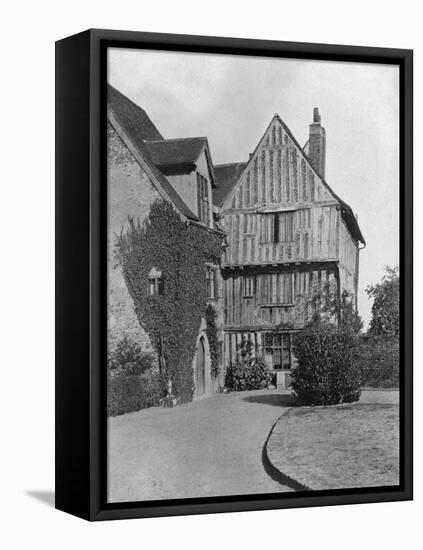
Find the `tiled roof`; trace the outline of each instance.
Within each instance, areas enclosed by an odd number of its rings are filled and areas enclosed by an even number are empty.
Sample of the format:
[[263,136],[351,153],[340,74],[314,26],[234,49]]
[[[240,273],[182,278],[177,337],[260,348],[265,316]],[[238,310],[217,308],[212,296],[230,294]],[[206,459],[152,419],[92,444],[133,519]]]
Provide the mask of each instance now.
[[217,182],[217,187],[213,191],[213,203],[217,206],[222,206],[227,196],[237,182],[247,164],[246,162],[237,163],[218,165],[214,166],[214,171]]
[[129,135],[134,144],[137,145],[144,140],[150,139],[159,140],[163,140],[162,136],[145,111],[134,103],[121,93],[110,85],[108,85],[108,103],[112,108],[115,114]]
[[207,144],[207,139],[204,137],[196,137],[192,138],[177,138],[177,139],[146,141],[146,145],[153,161],[158,168],[166,175],[172,175],[178,173],[185,173],[191,171],[201,152]]
[[125,96],[108,84],[108,107],[111,109],[119,124],[123,129],[134,146],[146,162],[166,194],[180,212],[189,219],[196,220],[200,219],[193,213],[167,179],[157,167],[152,158],[146,145],[145,139],[163,140],[162,136],[144,110],[135,104]]

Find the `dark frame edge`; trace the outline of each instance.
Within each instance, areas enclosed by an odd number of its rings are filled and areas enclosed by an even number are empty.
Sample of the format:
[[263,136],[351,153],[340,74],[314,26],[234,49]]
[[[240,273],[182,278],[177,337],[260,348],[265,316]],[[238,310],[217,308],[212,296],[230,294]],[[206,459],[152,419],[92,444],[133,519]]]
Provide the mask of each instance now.
[[56,347],[55,370],[55,508],[86,519],[90,519],[90,418],[89,305],[90,301],[89,286],[89,231],[90,209],[89,193],[90,175],[89,135],[90,55],[89,48],[91,33],[87,31],[59,41],[55,44],[55,113],[56,119],[55,166],[56,286]]
[[401,311],[402,324],[401,329],[401,346],[402,376],[400,412],[401,416],[401,428],[400,439],[401,459],[403,467],[403,484],[409,501],[413,499],[413,50],[404,50],[400,66],[400,101],[400,249]]
[[[133,47],[165,48],[186,51],[214,51],[251,55],[253,50],[259,55],[266,55],[271,49],[279,55],[290,57],[306,57],[314,59],[344,59],[349,56],[353,62],[366,59],[370,62],[395,63],[400,65],[402,93],[401,164],[402,198],[401,212],[402,246],[401,264],[405,280],[410,283],[405,290],[402,303],[408,314],[404,318],[403,345],[412,346],[412,229],[411,211],[412,203],[412,50],[342,46],[179,35],[92,29],[56,43],[56,49],[70,40],[82,40],[89,49],[88,75],[84,73],[84,87],[88,83],[89,92],[88,111],[84,101],[84,113],[79,122],[86,133],[88,141],[86,152],[81,145],[77,158],[84,159],[84,171],[79,188],[86,184],[90,190],[88,202],[89,213],[88,230],[83,230],[88,242],[78,241],[83,250],[90,244],[85,268],[89,271],[89,283],[83,278],[89,289],[89,349],[85,358],[78,367],[79,377],[84,380],[84,417],[87,421],[88,435],[84,432],[83,442],[79,442],[80,453],[71,455],[80,463],[87,490],[81,490],[81,502],[77,504],[67,497],[63,499],[56,488],[56,508],[92,521],[118,519],[260,510],[412,500],[412,347],[404,352],[403,360],[409,367],[403,381],[401,404],[402,420],[403,454],[405,471],[400,488],[383,492],[370,490],[357,494],[322,494],[312,493],[291,498],[270,496],[264,500],[240,496],[229,501],[198,503],[191,502],[181,503],[130,503],[126,506],[104,505],[105,490],[102,486],[105,463],[102,454],[104,433],[99,428],[102,420],[101,371],[101,328],[98,320],[102,313],[100,267],[103,261],[101,237],[105,221],[98,209],[101,197],[102,165],[101,83],[102,79],[101,48],[107,42],[137,42]],[[56,359],[56,392],[63,396],[63,381],[66,376],[61,373]],[[89,380],[87,381],[87,357],[89,357]],[[68,232],[62,221],[59,231]],[[87,167],[85,155],[89,150],[89,162]],[[58,272],[64,272],[63,266],[58,264]],[[58,336],[58,348],[63,340]],[[56,412],[58,405],[58,394],[56,394]],[[56,90],[58,73],[56,64]],[[56,136],[56,148],[60,147]],[[56,167],[56,186],[58,178]],[[56,441],[56,459],[58,454]]]

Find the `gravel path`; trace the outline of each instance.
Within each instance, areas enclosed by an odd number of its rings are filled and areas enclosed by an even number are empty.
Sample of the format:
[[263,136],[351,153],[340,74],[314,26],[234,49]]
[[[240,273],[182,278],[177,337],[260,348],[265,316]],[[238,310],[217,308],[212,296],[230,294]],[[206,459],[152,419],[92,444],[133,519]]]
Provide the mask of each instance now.
[[289,392],[273,390],[221,394],[171,409],[153,408],[108,419],[109,462],[108,467],[108,502],[118,502],[140,500],[183,498],[228,495],[284,492],[293,490],[268,477],[262,462],[262,449],[270,429],[277,419],[292,402]]

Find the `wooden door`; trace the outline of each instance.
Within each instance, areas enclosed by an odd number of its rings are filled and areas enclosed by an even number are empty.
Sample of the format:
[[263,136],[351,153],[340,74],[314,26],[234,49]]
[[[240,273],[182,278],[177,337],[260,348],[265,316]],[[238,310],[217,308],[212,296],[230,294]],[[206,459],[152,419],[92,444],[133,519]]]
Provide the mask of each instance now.
[[202,337],[199,342],[196,357],[196,392],[197,396],[204,394],[205,390],[205,351],[203,339]]

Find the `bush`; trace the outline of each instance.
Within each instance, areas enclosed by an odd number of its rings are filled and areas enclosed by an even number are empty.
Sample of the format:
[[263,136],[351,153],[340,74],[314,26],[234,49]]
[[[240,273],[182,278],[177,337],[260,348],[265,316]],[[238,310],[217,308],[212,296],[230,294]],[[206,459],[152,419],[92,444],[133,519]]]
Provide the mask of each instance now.
[[138,344],[126,336],[118,341],[114,349],[109,353],[108,362],[109,370],[117,372],[124,370],[129,375],[139,375],[151,369],[155,366],[155,359],[152,353],[144,352]]
[[361,392],[360,370],[355,361],[357,346],[357,335],[352,331],[345,328],[339,328],[327,323],[321,323],[310,327],[295,337],[294,343],[294,351],[298,364],[291,372],[291,385],[299,403],[303,405],[332,405],[345,402],[351,402],[359,399]]
[[245,339],[238,347],[236,363],[227,368],[225,384],[227,388],[233,391],[238,391],[260,389],[267,387],[271,380],[271,374],[268,369],[264,359],[261,355],[255,353],[253,344]]
[[133,374],[125,371],[115,372],[111,371],[108,376],[107,399],[107,410],[108,416],[116,416],[146,408],[160,405],[160,401],[166,394],[165,384],[159,373],[153,372],[148,372],[141,374]]

